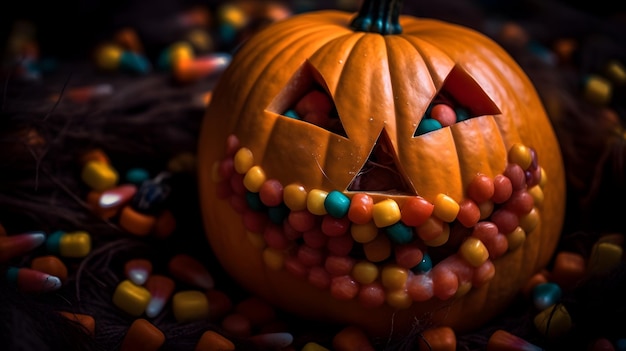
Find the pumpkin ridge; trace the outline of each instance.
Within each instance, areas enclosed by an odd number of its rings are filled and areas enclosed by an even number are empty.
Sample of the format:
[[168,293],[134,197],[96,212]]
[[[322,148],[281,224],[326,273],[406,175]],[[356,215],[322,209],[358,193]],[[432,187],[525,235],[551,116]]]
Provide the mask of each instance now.
[[[440,49],[437,45],[432,43],[425,38],[402,35],[402,37],[413,45],[421,58],[423,59],[424,65],[428,71],[428,75],[432,81],[436,89],[433,95],[429,99],[430,102],[436,95],[444,84],[445,80],[456,64],[447,53]],[[445,72],[441,69],[436,68],[444,65],[446,68]]]
[[[399,158],[399,151],[401,147],[399,140],[404,140],[412,137],[423,115],[423,111],[414,111],[423,106],[428,106],[428,100],[424,98],[415,98],[420,96],[419,86],[425,83],[420,80],[418,85],[415,81],[418,77],[402,79],[413,73],[419,74],[420,69],[414,68],[409,72],[407,66],[420,67],[420,62],[410,62],[409,58],[413,56],[422,57],[419,55],[415,55],[416,49],[411,43],[405,40],[400,36],[385,36],[385,44],[387,52],[392,101],[394,108],[395,119],[394,138],[390,140],[394,148],[396,160]],[[415,103],[408,108],[404,103]],[[405,97],[401,102],[395,97]],[[421,106],[413,101],[423,102]],[[411,49],[415,50],[412,52],[407,52]],[[433,91],[437,89],[433,86]],[[403,177],[408,179],[405,174]],[[398,67],[402,69],[393,69]]]
[[[399,105],[399,101],[392,97],[401,96],[407,96],[406,91],[402,86],[398,86],[404,82],[395,75],[396,71],[391,68],[394,67],[404,67],[404,65],[400,65],[394,62],[396,58],[395,52],[392,48],[393,41],[388,38],[394,38],[386,35],[384,38],[385,49],[387,53],[387,70],[389,73],[389,87],[391,91],[389,96],[392,96],[391,102],[393,105],[394,117],[392,129],[387,122],[383,128],[388,135],[394,152],[394,156],[397,161],[398,157],[398,150],[400,147],[398,140],[403,140],[406,136],[402,134],[408,134],[409,138],[413,135],[411,130],[407,132],[405,126],[402,122],[406,119],[409,119],[414,121],[416,128],[420,121],[415,121],[416,117],[410,118],[412,117],[404,113],[400,113],[402,105]],[[405,172],[401,170],[398,163],[398,170],[401,171],[403,179],[408,179],[405,174]],[[389,136],[392,134],[393,132],[393,137]]]
[[[377,34],[366,33],[356,42],[341,74],[338,85],[344,89],[338,89],[335,97],[337,109],[349,139],[351,143],[359,145],[367,145],[368,155],[384,124],[388,121],[394,122],[389,117],[391,109],[388,98],[390,89],[389,82],[389,69],[379,69],[388,67],[387,58],[380,52],[384,47],[384,37]],[[360,101],[352,101],[353,96],[358,96]],[[351,98],[343,98],[344,94],[348,94]],[[351,111],[351,115],[345,115],[347,110]],[[362,123],[364,119],[370,123]],[[380,85],[385,85],[381,89]]]
[[[411,139],[411,146],[410,150],[413,150],[414,157],[406,156],[403,163],[411,167],[407,172],[412,175],[411,180],[415,187],[417,194],[432,202],[438,194],[443,192],[458,202],[461,200],[465,190],[462,186],[461,178],[462,170],[459,165],[455,150],[446,147],[455,139],[449,129],[441,129],[424,135]],[[441,153],[432,153],[427,150],[441,150]],[[425,177],[426,173],[430,176]]]
[[[341,77],[343,69],[345,69],[347,60],[353,51],[355,42],[359,40],[366,33],[356,33],[350,32],[337,37],[321,46],[309,59],[310,62],[314,62],[314,66],[323,76],[327,91],[335,102],[336,100],[335,95],[340,78],[330,84],[330,79],[336,77]],[[337,66],[336,61],[327,60],[326,57],[330,54],[340,56],[339,60],[344,62],[338,67],[342,68],[332,70],[326,69],[326,67]],[[341,50],[342,54],[337,54]],[[341,118],[341,113],[339,117]]]
[[[503,171],[506,166],[507,154],[507,149],[500,133],[491,133],[486,137],[483,131],[490,131],[487,124],[492,125],[497,124],[493,116],[482,116],[474,118],[470,121],[460,122],[464,124],[459,126],[456,125],[450,126],[461,168],[466,171],[461,172],[462,182],[465,189],[479,171],[492,178]],[[467,130],[470,124],[475,125],[473,129],[480,131],[479,133],[472,133],[477,137],[469,138],[467,144],[458,145],[471,133]],[[482,155],[491,155],[486,168],[484,163],[479,165],[476,170],[472,170],[477,163],[476,161],[482,159]],[[487,123],[487,121],[492,121],[492,123]],[[497,129],[499,132],[499,125]]]

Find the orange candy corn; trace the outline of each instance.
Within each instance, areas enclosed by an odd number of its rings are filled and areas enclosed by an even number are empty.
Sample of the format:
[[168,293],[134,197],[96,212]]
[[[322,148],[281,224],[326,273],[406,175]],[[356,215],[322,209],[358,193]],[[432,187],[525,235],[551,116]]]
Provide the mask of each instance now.
[[185,254],[177,254],[170,259],[168,267],[170,272],[173,276],[181,281],[206,290],[214,288],[214,280],[212,276],[201,262],[189,255]]
[[122,342],[120,349],[120,351],[156,351],[165,343],[165,337],[162,331],[145,319],[140,319],[135,320],[130,327]]

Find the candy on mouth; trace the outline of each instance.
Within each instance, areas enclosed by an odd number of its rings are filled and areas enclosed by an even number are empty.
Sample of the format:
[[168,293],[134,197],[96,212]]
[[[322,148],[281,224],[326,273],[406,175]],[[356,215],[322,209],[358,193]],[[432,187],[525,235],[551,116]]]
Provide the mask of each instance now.
[[386,303],[395,308],[408,308],[412,303],[436,298],[444,300],[460,296],[492,279],[496,273],[493,260],[519,247],[538,224],[546,176],[533,149],[521,144],[514,144],[508,151],[508,164],[502,172],[492,178],[478,173],[466,189],[467,197],[458,203],[447,195],[440,194],[430,201],[420,196],[403,196],[404,202],[389,198],[377,202],[366,192],[325,191],[318,189],[305,189],[301,184],[281,184],[277,179],[268,179],[261,167],[255,164],[253,152],[241,145],[236,136],[232,135],[227,139],[226,156],[214,165],[213,177],[217,185],[218,197],[229,200],[230,204],[241,216],[249,239],[262,253],[266,266],[273,269],[285,269],[294,276],[306,280],[315,288],[329,290],[334,299],[343,300],[357,299],[364,307],[375,307]]

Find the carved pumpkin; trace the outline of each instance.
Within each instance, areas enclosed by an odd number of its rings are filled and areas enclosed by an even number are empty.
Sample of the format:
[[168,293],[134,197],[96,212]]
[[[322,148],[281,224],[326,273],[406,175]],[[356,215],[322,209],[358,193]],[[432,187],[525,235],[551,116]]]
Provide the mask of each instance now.
[[198,154],[200,203],[208,239],[220,263],[243,287],[285,310],[310,319],[359,325],[375,335],[388,335],[389,331],[406,332],[420,320],[450,326],[460,331],[476,328],[505,309],[531,275],[547,265],[559,239],[565,208],[564,172],[559,147],[549,120],[531,82],[510,56],[490,39],[470,29],[436,20],[400,15],[398,2],[365,3],[358,14],[329,10],[300,14],[264,28],[240,48],[215,88],[201,130]]

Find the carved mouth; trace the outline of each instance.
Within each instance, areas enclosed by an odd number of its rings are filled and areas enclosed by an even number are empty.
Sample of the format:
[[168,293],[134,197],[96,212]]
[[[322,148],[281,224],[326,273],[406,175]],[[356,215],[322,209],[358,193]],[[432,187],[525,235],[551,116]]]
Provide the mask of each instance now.
[[301,184],[282,184],[277,180],[267,178],[262,168],[254,163],[254,156],[249,149],[241,147],[236,136],[232,135],[227,140],[226,156],[214,165],[214,178],[218,197],[229,201],[234,210],[240,214],[250,240],[261,251],[266,267],[277,270],[284,269],[298,279],[307,280],[313,287],[327,290],[337,300],[357,299],[365,308],[387,304],[395,308],[407,308],[413,303],[437,298],[443,300],[461,296],[491,280],[495,274],[494,260],[520,247],[539,222],[539,212],[543,202],[544,171],[539,165],[533,149],[520,144],[514,144],[508,152],[509,162],[503,173],[491,178],[482,174],[476,175],[466,190],[467,198],[458,202],[442,193],[430,201],[418,195],[385,198],[352,189],[348,192],[337,190],[305,189]]

